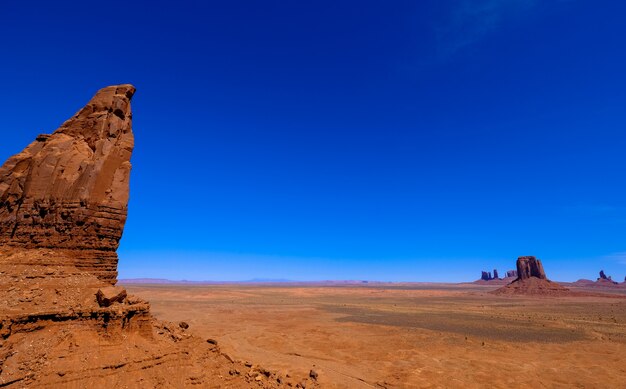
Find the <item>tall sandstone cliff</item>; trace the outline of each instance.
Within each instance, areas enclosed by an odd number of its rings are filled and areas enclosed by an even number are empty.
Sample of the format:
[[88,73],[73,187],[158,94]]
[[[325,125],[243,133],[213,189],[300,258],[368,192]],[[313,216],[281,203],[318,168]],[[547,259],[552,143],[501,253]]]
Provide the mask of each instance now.
[[28,264],[36,266],[57,265],[70,265],[87,271],[110,283],[115,283],[118,257],[115,252],[119,244],[127,214],[131,165],[130,160],[134,142],[130,101],[135,91],[133,85],[120,85],[105,88],[97,92],[90,102],[51,135],[40,135],[25,150],[9,159],[0,169],[0,247],[23,249],[56,249],[56,255],[45,255]]
[[[133,147],[130,101],[135,91],[133,85],[118,85],[101,89],[85,107],[50,135],[41,135],[23,151],[9,159],[0,169],[0,319],[0,387],[16,388],[33,387],[93,388],[116,387],[141,388],[221,387],[240,388],[260,387],[271,388],[282,386],[286,382],[274,373],[255,367],[246,374],[239,374],[248,367],[220,351],[215,342],[207,343],[187,333],[188,326],[162,322],[152,317],[148,303],[127,293],[123,288],[116,286],[118,257],[116,253],[126,220],[129,195],[130,160]],[[315,387],[315,381],[306,387]]]

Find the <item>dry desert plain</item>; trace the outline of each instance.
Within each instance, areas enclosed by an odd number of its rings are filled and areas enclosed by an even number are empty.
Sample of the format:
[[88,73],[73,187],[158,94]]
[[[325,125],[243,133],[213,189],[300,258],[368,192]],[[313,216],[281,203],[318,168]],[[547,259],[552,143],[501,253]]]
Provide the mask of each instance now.
[[237,284],[223,285],[171,284],[142,284],[125,281],[128,291],[150,301],[153,313],[160,319],[189,322],[191,331],[200,336],[217,340],[222,350],[236,360],[252,361],[283,374],[306,375],[313,369],[322,388],[456,388],[479,387],[508,388],[626,388],[626,287],[610,291],[613,297],[522,297],[498,296],[488,293],[499,286],[467,284],[375,284],[359,285]]

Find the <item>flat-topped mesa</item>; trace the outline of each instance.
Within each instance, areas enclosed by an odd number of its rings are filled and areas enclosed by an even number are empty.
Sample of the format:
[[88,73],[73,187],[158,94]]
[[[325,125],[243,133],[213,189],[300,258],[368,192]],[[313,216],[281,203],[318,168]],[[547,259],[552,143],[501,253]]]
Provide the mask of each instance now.
[[[97,92],[90,102],[51,135],[41,135],[22,152],[10,158],[0,169],[0,247],[26,249],[81,250],[84,261],[72,265],[86,268],[102,279],[114,282],[117,274],[117,256],[115,252],[119,245],[127,215],[127,205],[129,197],[130,160],[134,145],[130,101],[135,91],[134,86],[126,84],[106,87]],[[46,258],[37,258],[37,264],[45,264]]]

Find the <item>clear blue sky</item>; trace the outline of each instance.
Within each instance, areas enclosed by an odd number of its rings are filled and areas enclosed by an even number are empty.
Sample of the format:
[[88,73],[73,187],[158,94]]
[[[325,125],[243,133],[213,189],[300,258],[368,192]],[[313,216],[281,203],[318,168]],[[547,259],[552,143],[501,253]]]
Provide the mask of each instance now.
[[542,258],[551,279],[595,278],[600,268],[622,280],[626,274],[626,5],[620,1],[459,0],[389,1],[135,1],[112,3],[5,1],[0,4],[2,102],[0,156],[4,160],[30,143],[38,133],[49,133],[85,104],[97,89],[115,83],[133,83],[138,89],[133,102],[136,143],[129,218],[120,249],[120,276],[180,279],[243,280],[252,278],[389,280],[396,281],[457,281],[477,279],[482,269],[512,269],[518,255],[535,255]]

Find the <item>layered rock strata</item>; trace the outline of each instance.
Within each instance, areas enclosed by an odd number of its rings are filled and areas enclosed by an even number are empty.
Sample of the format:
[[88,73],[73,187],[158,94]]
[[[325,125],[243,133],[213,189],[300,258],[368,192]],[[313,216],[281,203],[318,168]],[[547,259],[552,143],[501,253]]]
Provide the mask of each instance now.
[[[117,281],[117,250],[126,219],[129,194],[130,159],[133,148],[130,101],[135,91],[133,85],[119,85],[101,89],[87,105],[51,135],[41,135],[23,151],[8,160],[0,169],[0,319],[0,387],[61,387],[65,388],[106,387],[221,387],[242,388],[259,387],[274,388],[290,382],[275,373],[246,364],[222,353],[216,343],[207,343],[191,335],[181,326],[157,321],[151,316],[148,302],[127,294],[123,288],[114,286]],[[306,387],[316,387],[314,381]]]
[[134,144],[130,101],[135,91],[133,85],[120,85],[105,88],[97,92],[90,102],[51,135],[41,135],[20,153],[10,158],[0,169],[0,246],[7,250],[14,247],[20,250],[37,249],[58,249],[53,256],[32,255],[28,266],[74,266],[90,273],[107,282],[115,283],[118,257],[116,253],[126,219],[131,165],[130,159]]

